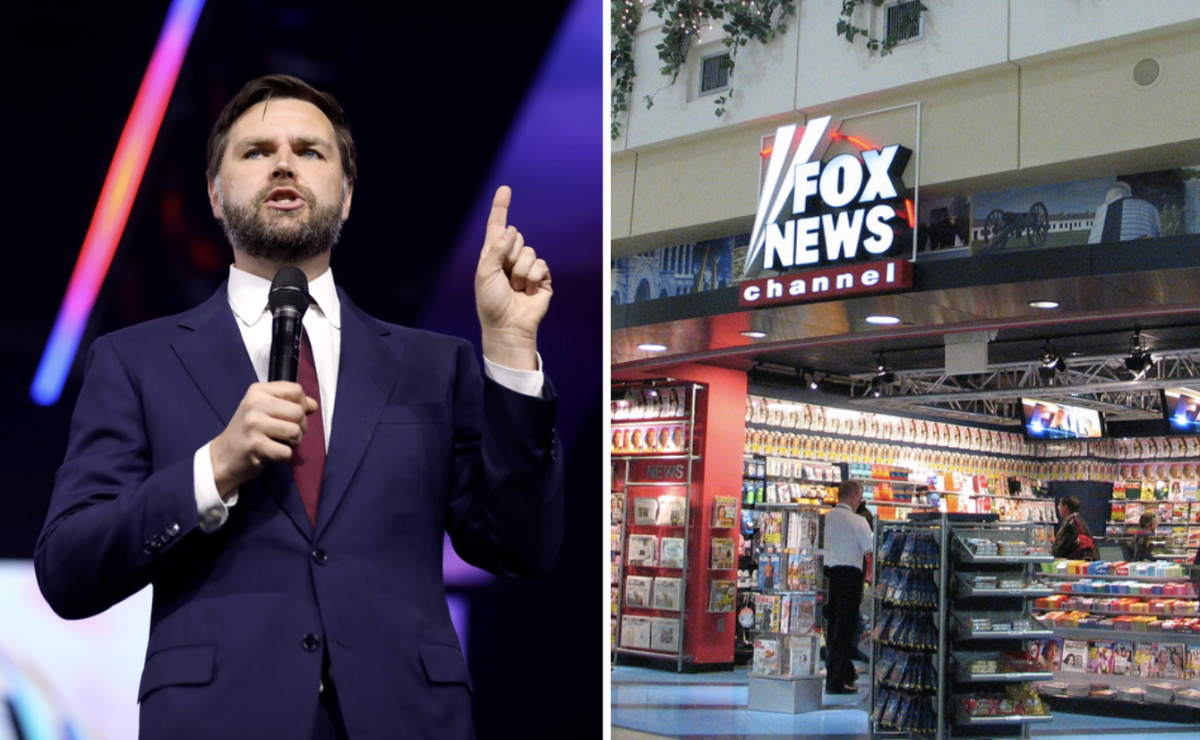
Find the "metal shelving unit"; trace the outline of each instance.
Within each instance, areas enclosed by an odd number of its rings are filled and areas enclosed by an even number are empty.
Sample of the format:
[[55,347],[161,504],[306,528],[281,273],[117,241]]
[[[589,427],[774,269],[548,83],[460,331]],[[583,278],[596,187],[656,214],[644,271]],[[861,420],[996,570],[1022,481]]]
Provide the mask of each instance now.
[[1021,588],[957,588],[949,605],[952,617],[948,679],[953,678],[946,700],[945,713],[954,720],[948,725],[946,737],[1004,737],[1029,738],[1029,725],[1048,722],[1053,718],[1036,699],[1043,712],[1004,714],[994,711],[999,702],[989,701],[988,696],[1003,687],[1006,695],[1037,695],[1033,682],[1052,679],[1053,674],[1019,656],[1027,656],[1026,641],[1047,638],[1053,635],[1032,618],[1031,600],[1045,595],[1046,587],[1035,584],[1035,566],[1053,560],[1049,553],[1036,549],[1035,525],[1006,522],[956,522],[948,524],[952,537],[950,560],[959,583],[977,583],[981,581],[1022,582]]
[[[876,623],[871,659],[870,733],[875,738],[901,735],[946,740],[953,738],[1029,738],[1029,725],[1051,721],[1050,713],[1000,714],[1001,702],[988,697],[1009,686],[1014,694],[1035,696],[1035,702],[1022,708],[1035,710],[1040,704],[1031,682],[1052,679],[1049,672],[1013,659],[1018,649],[1024,654],[1024,641],[1052,635],[1034,622],[1029,602],[1050,590],[1034,582],[1033,566],[1052,559],[1029,548],[1035,544],[1034,524],[982,521],[995,517],[940,514],[921,521],[880,522],[877,532],[874,614]],[[888,683],[898,663],[907,666],[916,660],[925,679],[909,690]],[[902,657],[886,653],[890,634],[908,634],[913,630],[926,635],[920,644],[901,649]],[[889,709],[899,691],[899,703],[923,708],[904,717]],[[995,554],[973,546],[985,539],[1002,543]],[[1021,587],[983,586],[979,583],[1020,581]],[[897,632],[888,625],[906,625]],[[927,574],[913,577],[912,572],[922,570]]]
[[[753,546],[759,585],[755,598],[773,603],[775,609],[787,609],[789,613],[776,616],[777,625],[757,625],[751,632],[756,654],[751,664],[748,685],[748,705],[750,709],[793,714],[821,710],[824,675],[819,670],[819,635],[821,571],[819,505],[783,503],[759,503],[755,508],[779,514],[779,542],[766,542],[762,531],[756,531]],[[792,584],[791,564],[811,566],[812,578]],[[774,645],[775,655],[768,671],[762,671],[769,665],[757,654],[769,645]],[[765,615],[756,604],[756,619],[761,620]]]
[[[877,520],[873,561],[872,640],[869,669],[872,681],[868,704],[871,737],[918,736],[944,738],[943,698],[946,690],[944,667],[939,656],[945,655],[947,630],[946,599],[947,549],[944,545],[944,529],[939,522],[925,523]],[[898,710],[901,705],[908,707],[906,714]]]
[[[1171,692],[1200,688],[1200,681],[1188,678],[1185,670],[1172,675],[1155,675],[1146,673],[1135,657],[1145,651],[1152,661],[1156,646],[1164,645],[1193,651],[1200,643],[1200,635],[1189,632],[1102,628],[1097,626],[1053,626],[1053,635],[1065,642],[1075,641],[1088,647],[1089,659],[1093,642],[1103,645],[1116,653],[1122,645],[1135,654],[1126,653],[1124,669],[1112,666],[1110,672],[1093,673],[1089,667],[1070,670],[1060,666],[1053,674],[1054,683],[1046,687],[1047,694],[1056,705],[1078,709],[1102,706],[1122,707],[1132,710],[1153,706],[1160,712],[1170,711],[1173,721],[1196,723],[1200,718],[1200,707],[1170,703]],[[1189,584],[1189,576],[1159,576],[1091,574],[1042,573],[1037,576],[1057,593],[1096,599],[1136,599],[1143,601],[1170,599],[1195,600],[1196,596],[1143,593],[1111,593],[1104,591],[1065,591],[1060,587],[1067,583],[1085,580],[1103,583],[1120,582],[1135,582],[1148,585]],[[1175,614],[1110,610],[1082,603],[1058,608],[1082,611],[1099,618],[1151,616],[1165,619],[1194,617],[1194,614]],[[1089,684],[1098,680],[1107,685],[1108,695],[1092,695]],[[1156,702],[1149,697],[1149,687],[1168,688],[1166,697]]]
[[[698,397],[706,389],[699,383],[638,389],[643,398],[664,399],[670,394],[671,404],[654,407],[630,419],[612,419],[613,437],[614,486],[624,497],[624,520],[621,525],[623,541],[619,559],[612,567],[618,590],[619,622],[613,630],[617,638],[613,643],[613,662],[623,655],[670,661],[679,672],[691,659],[686,650],[689,621],[692,615],[688,608],[689,581],[701,582],[702,578],[695,575],[696,570],[703,572],[704,564],[691,562],[694,551],[693,538],[698,535],[691,513],[698,500],[693,481],[694,473],[702,461],[702,449],[696,444]],[[643,499],[658,499],[658,492],[672,492],[683,490],[682,516],[679,521],[639,523],[634,510]],[[666,608],[656,599],[643,604],[631,602],[628,586],[631,578],[650,579],[656,589],[661,579],[678,579],[675,608]],[[654,564],[632,562],[630,548],[634,537],[653,537],[655,543]],[[678,565],[663,566],[658,550],[663,538],[683,540]],[[631,645],[626,619],[645,619],[651,631],[647,646]],[[658,466],[665,470],[682,470],[682,478],[660,481],[652,480],[657,475],[641,476],[634,473],[644,466]],[[669,444],[658,443],[658,436],[664,428],[673,433],[677,427],[681,432],[681,442],[675,442],[671,434],[665,435]],[[658,628],[654,621],[661,620],[665,626]],[[626,438],[618,445],[618,435]],[[654,633],[655,629],[663,629],[663,634]]]

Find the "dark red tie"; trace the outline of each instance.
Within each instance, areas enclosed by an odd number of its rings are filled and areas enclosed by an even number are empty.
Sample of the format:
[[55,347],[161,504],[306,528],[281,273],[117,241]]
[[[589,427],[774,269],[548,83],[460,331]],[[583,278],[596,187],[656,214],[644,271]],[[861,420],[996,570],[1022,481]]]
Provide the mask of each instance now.
[[[325,465],[326,455],[322,409],[307,416],[307,429],[298,447],[293,451],[291,462],[294,479],[311,523],[315,526],[321,485]],[[302,330],[300,359],[298,365],[298,380],[306,395],[320,401],[321,397],[312,349],[307,332]]]

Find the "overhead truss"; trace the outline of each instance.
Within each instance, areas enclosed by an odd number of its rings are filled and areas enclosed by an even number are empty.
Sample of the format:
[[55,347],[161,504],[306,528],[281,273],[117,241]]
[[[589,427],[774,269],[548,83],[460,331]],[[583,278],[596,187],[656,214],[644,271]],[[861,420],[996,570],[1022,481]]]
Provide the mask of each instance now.
[[874,373],[850,376],[852,404],[873,412],[927,415],[998,424],[1020,424],[1020,398],[1029,397],[1072,404],[1101,411],[1112,421],[1162,418],[1160,389],[1174,387],[1200,388],[1200,349],[1154,353],[1150,368],[1143,379],[1135,379],[1125,366],[1125,356],[1106,356],[1068,359],[1049,380],[1040,374],[1041,360],[993,365],[984,373],[965,375],[947,375],[941,370],[894,370],[894,383],[882,384]]

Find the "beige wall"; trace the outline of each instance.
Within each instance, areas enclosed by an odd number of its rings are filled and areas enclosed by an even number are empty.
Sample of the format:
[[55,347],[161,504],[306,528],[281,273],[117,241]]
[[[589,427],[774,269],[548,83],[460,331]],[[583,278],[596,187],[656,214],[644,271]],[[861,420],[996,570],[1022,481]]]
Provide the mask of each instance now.
[[[614,257],[748,229],[756,208],[760,141],[782,123],[804,123],[807,115],[832,115],[843,118],[915,103],[920,103],[920,187],[953,192],[960,188],[991,189],[1059,181],[1163,167],[1200,164],[1200,25],[1189,21],[1168,29],[1128,34],[1104,43],[1092,40],[1095,31],[1070,52],[1055,49],[1048,38],[1023,43],[1029,58],[1021,63],[1007,61],[808,107],[803,112],[790,109],[749,122],[730,121],[699,135],[681,123],[682,135],[624,151],[614,144],[612,229]],[[847,130],[862,125],[881,142],[906,144],[916,138],[914,117],[907,112],[847,121]],[[1157,60],[1161,69],[1159,80],[1146,88],[1133,83],[1133,66],[1146,57]],[[1029,19],[1038,17],[1027,3],[1011,0]],[[1126,17],[1119,13],[1104,18],[1111,27]],[[1200,13],[1200,0],[1178,3]],[[1095,5],[1099,0],[1078,0],[1072,7]],[[892,57],[871,62],[874,67],[893,63]],[[918,182],[911,166],[905,182]],[[960,10],[969,3],[958,1],[947,5]],[[934,5],[944,23],[946,8]],[[803,25],[798,37],[807,38]]]
[[[621,172],[619,183],[617,168],[613,168],[613,193],[633,189],[633,207],[626,231],[631,235],[653,233],[754,215],[756,205],[759,150],[763,136],[774,133],[775,125],[764,125],[756,128],[727,131],[720,136],[695,140],[638,153],[634,172]],[[621,225],[616,222],[616,206],[614,201],[613,236],[621,232]]]
[[[931,9],[926,15],[924,38],[919,42],[897,45],[887,57],[867,50],[861,38],[853,45],[835,34],[841,2],[801,2],[798,40],[800,48],[796,106],[802,109],[814,106],[827,106],[833,102],[875,95],[907,86],[996,67],[1007,62],[1007,18],[1006,3],[993,0],[948,0],[925,3]],[[883,10],[867,3],[859,7],[854,17],[857,26],[882,28]]]
[[[1189,31],[1168,36],[1160,36],[1042,63],[1032,63],[1021,67],[1021,165],[1026,167],[1138,149],[1200,138],[1200,33]],[[1144,88],[1133,82],[1133,69],[1140,59],[1156,59],[1161,69],[1157,82]]]
[[1009,56],[1015,61],[1032,60],[1038,56],[1071,52],[1082,47],[1108,44],[1112,41],[1160,33],[1166,28],[1190,26],[1194,33],[1200,18],[1200,0],[1009,0],[1011,39],[1009,43]]

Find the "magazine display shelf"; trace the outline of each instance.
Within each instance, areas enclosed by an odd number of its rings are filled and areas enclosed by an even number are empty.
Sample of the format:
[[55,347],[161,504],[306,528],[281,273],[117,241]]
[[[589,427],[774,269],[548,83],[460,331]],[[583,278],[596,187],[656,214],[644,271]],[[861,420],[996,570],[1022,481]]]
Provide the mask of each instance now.
[[1140,532],[1139,519],[1141,514],[1150,513],[1156,515],[1157,525],[1150,543],[1154,559],[1191,563],[1200,547],[1200,501],[1196,501],[1200,484],[1193,475],[1188,478],[1161,478],[1142,480],[1123,480],[1115,482],[1110,519],[1105,528],[1105,536],[1127,543],[1135,532]]
[[[768,511],[780,512],[797,509],[801,505],[816,507],[836,499],[836,486],[842,479],[842,468],[832,463],[809,460],[757,454],[746,454],[743,463],[743,513],[749,520],[743,532],[753,531],[747,538],[748,550],[739,563],[738,610],[755,612],[755,597],[762,591],[759,587],[759,555],[763,548],[760,524]],[[742,624],[740,619],[737,628],[739,646],[744,650],[747,659],[753,661],[753,647],[756,631],[751,624]]]
[[613,387],[611,459],[614,497],[620,495],[620,532],[615,524],[612,539],[614,550],[612,597],[616,623],[612,624],[614,664],[625,658],[682,672],[689,666],[705,662],[714,645],[726,645],[732,654],[732,613],[735,607],[738,500],[736,493],[726,496],[706,495],[704,484],[704,450],[708,401],[706,384],[685,382],[662,382]]
[[764,503],[756,504],[756,528],[752,544],[757,574],[754,602],[755,623],[750,632],[754,648],[748,684],[748,707],[752,710],[794,714],[820,710],[822,706],[823,673],[818,670],[820,637],[817,627],[821,599],[820,504]]
[[941,514],[920,521],[879,523],[876,540],[874,618],[870,728],[873,736],[903,735],[944,740],[951,738],[1006,737],[1029,738],[1029,726],[1051,720],[1034,689],[1034,682],[1051,679],[1051,673],[1025,660],[1027,640],[1051,634],[1033,621],[1030,602],[1048,591],[1034,579],[1033,566],[1052,559],[1040,551],[1034,524],[982,521],[989,516]]
[[[1041,691],[1056,704],[1086,711],[1128,711],[1132,708],[1158,704],[1157,712],[1171,711],[1162,719],[1200,724],[1200,631],[1200,625],[1183,623],[1200,619],[1200,602],[1189,576],[1162,576],[1066,573],[1038,573],[1038,579],[1055,593],[1096,600],[1037,606],[1034,610],[1043,616],[1057,612],[1078,612],[1084,615],[1078,626],[1050,622],[1054,648],[1042,651],[1050,656],[1053,680],[1042,684]],[[1131,617],[1153,617],[1160,623],[1136,629],[1122,629],[1113,621]],[[1095,602],[1120,599],[1143,604],[1137,611],[1104,609]],[[1174,593],[1129,593],[1131,583],[1149,589],[1175,585]],[[1079,657],[1076,670],[1065,669],[1067,646]],[[1174,602],[1170,611],[1152,611],[1154,602]],[[1068,585],[1090,580],[1089,590],[1068,590]],[[1181,631],[1163,629],[1162,622],[1176,621]],[[1175,654],[1181,654],[1182,666],[1175,665]],[[1161,654],[1165,667],[1157,665]]]

